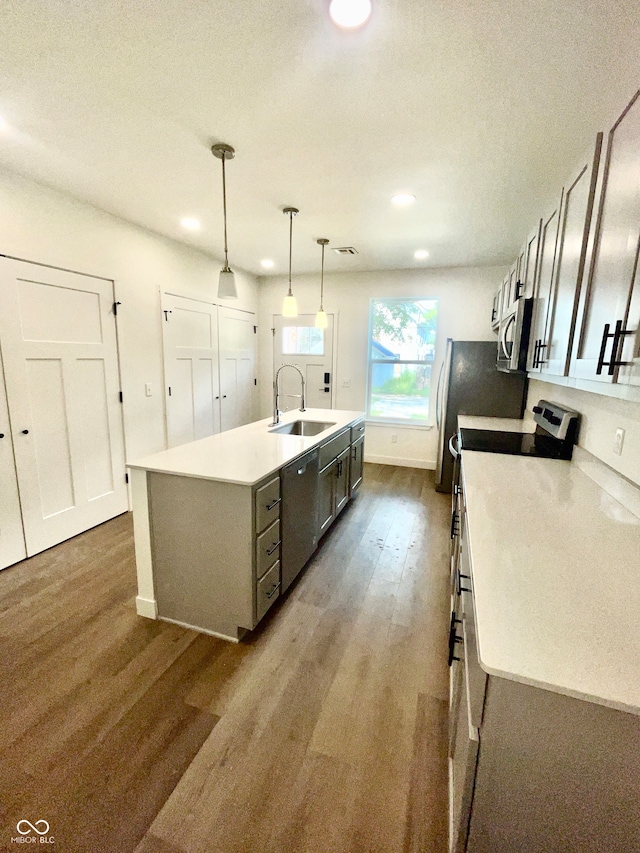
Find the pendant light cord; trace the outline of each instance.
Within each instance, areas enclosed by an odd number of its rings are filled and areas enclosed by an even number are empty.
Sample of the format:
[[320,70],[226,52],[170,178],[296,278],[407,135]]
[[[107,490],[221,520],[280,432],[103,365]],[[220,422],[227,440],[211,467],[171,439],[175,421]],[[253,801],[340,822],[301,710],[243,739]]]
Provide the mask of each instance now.
[[224,271],[228,271],[228,257],[227,234],[227,219],[226,196],[225,164],[225,153],[223,150],[221,159],[222,161],[222,173],[223,195],[223,205],[224,227],[224,246],[225,260]]
[[293,212],[289,212],[290,224],[290,235],[289,258],[289,283],[288,296],[292,296],[292,282],[291,278],[292,272],[292,228]]
[[325,245],[323,242],[322,247],[321,273],[321,294],[320,307],[320,311],[323,311],[323,290],[324,268],[324,263]]

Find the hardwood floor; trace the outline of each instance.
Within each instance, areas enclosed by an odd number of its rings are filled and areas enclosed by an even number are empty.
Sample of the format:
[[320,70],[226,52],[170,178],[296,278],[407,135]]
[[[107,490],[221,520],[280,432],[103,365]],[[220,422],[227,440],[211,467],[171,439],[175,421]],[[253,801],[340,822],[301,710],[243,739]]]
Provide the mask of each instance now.
[[2,724],[0,728],[0,850],[16,850],[17,822],[47,820],[58,853],[267,853],[378,853],[444,853],[446,848],[448,668],[445,661],[448,621],[448,497],[434,493],[432,472],[367,464],[361,491],[326,537],[301,578],[251,635],[237,646],[172,625],[140,618],[135,612],[135,572],[131,518],[127,514],[0,573]]

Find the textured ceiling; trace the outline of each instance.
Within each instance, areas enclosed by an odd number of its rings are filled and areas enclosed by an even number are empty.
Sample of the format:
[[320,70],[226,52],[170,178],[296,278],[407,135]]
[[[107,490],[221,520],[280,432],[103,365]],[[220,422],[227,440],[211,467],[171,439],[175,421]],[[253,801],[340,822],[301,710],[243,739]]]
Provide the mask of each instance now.
[[[363,270],[507,263],[599,130],[606,130],[640,84],[640,19],[636,0],[448,0],[375,0],[370,24],[356,34],[336,30],[327,19],[328,0],[19,0],[3,2],[0,50],[0,164],[140,225],[220,257],[222,253],[221,173],[209,147],[220,140],[234,146],[238,156],[227,165],[230,264],[261,275],[260,259],[274,259],[273,273],[285,272],[288,261],[288,221],[281,211],[287,204],[301,209],[294,223],[293,273],[318,270],[321,252],[314,239],[327,236],[333,246],[353,245],[360,254],[344,257],[327,252],[328,270]],[[404,189],[418,198],[410,208],[393,209],[389,196]],[[186,234],[179,223],[186,214],[200,218],[203,230]],[[428,261],[415,262],[412,252],[421,247],[431,252]]]

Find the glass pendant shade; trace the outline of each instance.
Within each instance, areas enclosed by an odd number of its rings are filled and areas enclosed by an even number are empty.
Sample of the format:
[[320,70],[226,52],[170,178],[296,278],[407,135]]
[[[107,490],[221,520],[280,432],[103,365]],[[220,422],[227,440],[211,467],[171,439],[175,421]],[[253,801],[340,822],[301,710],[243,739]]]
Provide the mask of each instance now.
[[230,268],[220,270],[218,288],[218,298],[237,298],[237,290],[234,273]]
[[282,310],[282,315],[286,317],[298,317],[297,302],[295,296],[291,295],[288,295],[284,298]]
[[322,309],[317,312],[315,320],[315,327],[317,328],[324,329],[328,327],[328,321],[326,312]]

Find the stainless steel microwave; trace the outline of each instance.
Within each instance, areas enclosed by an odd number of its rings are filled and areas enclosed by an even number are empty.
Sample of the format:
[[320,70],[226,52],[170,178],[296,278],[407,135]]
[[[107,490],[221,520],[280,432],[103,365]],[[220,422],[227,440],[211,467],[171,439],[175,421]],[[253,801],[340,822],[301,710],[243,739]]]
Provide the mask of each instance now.
[[526,372],[527,355],[533,309],[533,298],[520,298],[516,302],[512,311],[501,320],[499,329],[497,363],[498,370],[511,373]]

